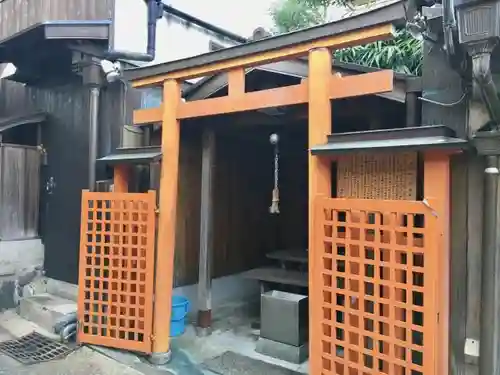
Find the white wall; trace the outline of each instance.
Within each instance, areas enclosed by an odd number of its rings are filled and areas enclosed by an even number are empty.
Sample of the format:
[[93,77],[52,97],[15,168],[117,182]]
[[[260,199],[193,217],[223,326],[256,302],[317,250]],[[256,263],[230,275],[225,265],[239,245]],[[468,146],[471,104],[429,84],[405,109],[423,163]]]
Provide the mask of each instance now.
[[[151,65],[176,60],[209,52],[209,43],[211,40],[228,47],[234,43],[210,32],[195,25],[186,25],[184,21],[176,17],[168,15],[157,22],[157,29],[156,52],[156,60],[146,65]],[[114,49],[119,50],[124,50],[136,52],[146,52],[147,34],[147,7],[144,0],[116,0],[115,4],[114,23]]]

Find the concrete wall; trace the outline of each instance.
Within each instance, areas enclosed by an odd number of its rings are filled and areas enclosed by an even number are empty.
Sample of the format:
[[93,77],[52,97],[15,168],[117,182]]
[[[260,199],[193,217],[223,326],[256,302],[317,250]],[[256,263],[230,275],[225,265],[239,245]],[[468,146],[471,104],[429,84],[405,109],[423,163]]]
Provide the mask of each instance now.
[[[254,280],[248,280],[236,274],[212,280],[212,314],[215,319],[231,314],[232,310],[252,302],[258,301],[260,294],[260,287],[258,282]],[[173,294],[186,297],[190,302],[190,317],[194,318],[198,308],[198,295],[197,284],[175,288]]]
[[[258,301],[260,294],[260,287],[258,282],[254,280],[248,280],[237,274],[212,280],[212,305],[214,318],[218,318],[229,315],[234,310],[249,303]],[[47,278],[45,284],[47,292],[76,302],[77,298],[78,289],[76,285],[53,279]],[[190,302],[190,317],[195,317],[198,308],[197,299],[197,284],[175,288],[173,294],[179,296],[185,296]]]
[[8,241],[0,241],[0,310],[8,308],[14,307],[14,286],[16,280],[30,281],[25,279],[37,268],[42,269],[44,260],[44,247],[40,239],[30,239],[32,240]]

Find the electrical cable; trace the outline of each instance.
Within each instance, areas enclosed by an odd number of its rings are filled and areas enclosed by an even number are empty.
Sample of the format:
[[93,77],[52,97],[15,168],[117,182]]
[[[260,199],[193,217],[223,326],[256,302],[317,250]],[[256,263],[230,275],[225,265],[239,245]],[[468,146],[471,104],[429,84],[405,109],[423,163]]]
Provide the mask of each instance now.
[[461,97],[457,101],[449,103],[445,103],[436,101],[426,98],[422,97],[418,97],[419,100],[432,104],[444,107],[452,107],[457,105],[463,102],[463,101],[466,97],[468,92],[466,90]]

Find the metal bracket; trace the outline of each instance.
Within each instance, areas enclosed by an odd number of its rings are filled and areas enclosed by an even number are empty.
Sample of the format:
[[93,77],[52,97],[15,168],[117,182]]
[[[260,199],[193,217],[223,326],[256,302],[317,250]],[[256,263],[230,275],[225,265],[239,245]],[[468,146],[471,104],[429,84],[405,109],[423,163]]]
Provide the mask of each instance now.
[[478,363],[480,352],[480,341],[476,339],[466,338],[464,346],[465,362],[465,363],[475,365],[479,364]]
[[424,198],[422,201],[422,204],[431,210],[432,215],[436,217],[438,217],[438,215],[437,211],[432,208],[429,203],[428,200]]

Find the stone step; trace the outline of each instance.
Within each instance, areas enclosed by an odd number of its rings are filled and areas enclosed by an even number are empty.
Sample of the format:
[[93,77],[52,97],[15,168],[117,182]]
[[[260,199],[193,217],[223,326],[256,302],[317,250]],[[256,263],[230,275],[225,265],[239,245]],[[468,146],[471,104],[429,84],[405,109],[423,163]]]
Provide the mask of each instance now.
[[31,333],[35,331],[43,335],[54,339],[58,339],[58,336],[34,323],[21,317],[13,310],[5,310],[0,313],[0,341],[4,341],[13,338],[18,338]]
[[18,310],[20,317],[36,324],[49,332],[53,332],[53,328],[57,321],[66,315],[73,313],[77,310],[76,302],[57,296],[46,293],[23,298],[21,299]]
[[46,293],[73,301],[77,302],[78,292],[78,285],[50,278],[45,278],[46,289]]

